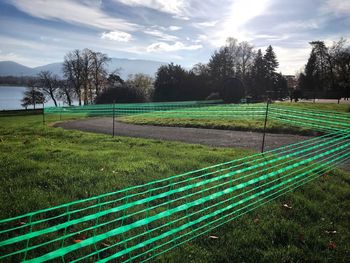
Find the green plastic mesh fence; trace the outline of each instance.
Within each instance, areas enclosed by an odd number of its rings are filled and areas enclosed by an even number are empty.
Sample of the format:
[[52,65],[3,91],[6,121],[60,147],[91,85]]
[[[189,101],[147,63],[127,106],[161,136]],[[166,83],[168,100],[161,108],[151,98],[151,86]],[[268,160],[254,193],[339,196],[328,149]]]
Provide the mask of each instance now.
[[[143,262],[154,258],[190,240],[251,211],[316,178],[350,159],[350,119],[349,114],[323,111],[299,109],[271,104],[268,118],[299,127],[308,127],[321,133],[318,137],[265,152],[177,175],[120,190],[6,219],[0,220],[0,260],[11,262],[96,262]],[[83,114],[89,116],[104,116],[114,114],[120,116],[140,114],[144,117],[175,118],[221,118],[236,119],[249,117],[260,120],[265,116],[265,105],[221,105],[196,102],[176,103],[107,105],[67,108],[46,108],[46,114]]]

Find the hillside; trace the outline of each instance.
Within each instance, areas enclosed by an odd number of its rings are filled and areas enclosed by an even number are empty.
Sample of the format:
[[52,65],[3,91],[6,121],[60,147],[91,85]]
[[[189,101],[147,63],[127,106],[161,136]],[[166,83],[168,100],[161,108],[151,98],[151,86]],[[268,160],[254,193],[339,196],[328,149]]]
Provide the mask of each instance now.
[[[156,73],[157,69],[162,65],[167,63],[163,62],[148,60],[138,60],[118,58],[112,58],[108,66],[108,71],[111,72],[118,70],[122,78],[125,79],[127,78],[129,74],[143,73],[152,76]],[[41,71],[48,70],[61,77],[63,76],[62,69],[62,62],[53,63],[37,67],[31,68],[12,61],[0,61],[0,76],[34,76]]]

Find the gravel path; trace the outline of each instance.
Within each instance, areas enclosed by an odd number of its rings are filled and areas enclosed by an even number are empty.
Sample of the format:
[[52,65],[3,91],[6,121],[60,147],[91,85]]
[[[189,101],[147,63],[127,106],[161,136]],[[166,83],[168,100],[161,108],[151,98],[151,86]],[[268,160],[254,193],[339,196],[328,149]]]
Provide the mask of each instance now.
[[[115,135],[118,136],[137,137],[154,139],[158,139],[191,143],[200,144],[217,147],[237,147],[248,148],[259,151],[261,150],[262,139],[263,135],[257,132],[238,131],[196,128],[173,127],[169,127],[145,125],[140,125],[128,124],[116,121],[115,124]],[[57,123],[53,126],[63,128],[97,133],[112,134],[112,118],[89,118],[89,119],[69,121],[65,122]],[[269,150],[294,143],[312,138],[308,136],[293,135],[287,134],[275,134],[267,133],[265,140],[265,149]],[[341,165],[340,167],[350,172],[350,162]]]
[[[253,149],[258,151],[261,149],[262,137],[262,133],[254,132],[210,129],[175,127],[168,127],[145,125],[140,125],[128,124],[116,121],[115,124],[115,135],[120,136],[137,137],[146,138],[167,140],[208,145],[218,147],[241,147]],[[112,118],[89,118],[91,119],[78,120],[59,123],[55,124],[56,127],[62,127],[66,129],[71,129],[99,133],[112,134]],[[286,134],[274,134],[266,133],[265,148],[267,150],[276,148],[304,140],[310,139],[312,137]]]

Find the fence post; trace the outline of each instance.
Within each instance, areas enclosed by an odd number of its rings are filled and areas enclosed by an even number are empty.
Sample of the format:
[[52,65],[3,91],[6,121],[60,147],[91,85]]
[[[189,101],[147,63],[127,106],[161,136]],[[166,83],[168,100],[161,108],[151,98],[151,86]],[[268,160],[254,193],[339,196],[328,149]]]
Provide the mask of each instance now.
[[264,152],[265,140],[266,132],[266,128],[268,116],[269,104],[270,100],[268,97],[266,107],[265,120],[264,122],[263,137],[261,151],[262,154]]
[[112,137],[116,136],[115,135],[115,100],[113,100],[113,119],[112,123],[113,121],[113,126]]
[[43,110],[42,108],[43,116],[43,125],[45,125],[45,105],[44,101],[42,102],[43,106]]
[[62,119],[62,108],[59,102],[60,113],[59,118],[60,116],[60,122]]

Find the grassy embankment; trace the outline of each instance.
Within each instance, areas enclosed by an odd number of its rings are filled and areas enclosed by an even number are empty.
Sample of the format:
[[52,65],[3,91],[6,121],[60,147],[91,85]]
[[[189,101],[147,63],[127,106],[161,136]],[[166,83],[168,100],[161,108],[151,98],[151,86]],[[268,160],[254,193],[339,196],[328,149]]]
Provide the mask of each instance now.
[[[116,137],[67,130],[43,126],[41,116],[28,116],[24,117],[0,117],[0,216],[4,218],[103,193],[149,181],[251,154],[250,150],[211,148],[204,146],[144,139]],[[209,234],[200,237],[158,258],[156,262],[349,262],[350,248],[350,174],[337,170],[281,198],[219,228],[209,233],[218,239],[209,238]],[[57,116],[52,116],[50,120],[57,120]],[[291,209],[283,207],[286,202]]]
[[[263,131],[264,125],[264,117],[262,114],[260,118],[251,118],[242,114],[242,118],[232,118],[228,116],[224,118],[220,116],[215,117],[215,115],[208,117],[195,118],[188,116],[187,118],[185,114],[180,117],[173,118],[165,115],[163,116],[152,116],[152,113],[147,113],[138,115],[130,116],[119,118],[120,121],[128,123],[146,125],[172,126],[187,127],[192,127],[229,130],[257,131],[259,132]],[[279,106],[283,106],[292,107],[296,109],[305,109],[322,110],[342,112],[346,112],[350,111],[350,106],[345,104],[325,103],[275,103]],[[277,133],[299,134],[306,135],[315,135],[315,132],[311,129],[307,127],[299,127],[290,125],[276,120],[268,119],[267,126],[266,128],[268,132]],[[210,106],[210,109],[218,109],[229,110],[229,105],[222,106],[221,104],[217,106]],[[205,110],[205,107],[200,109]]]

